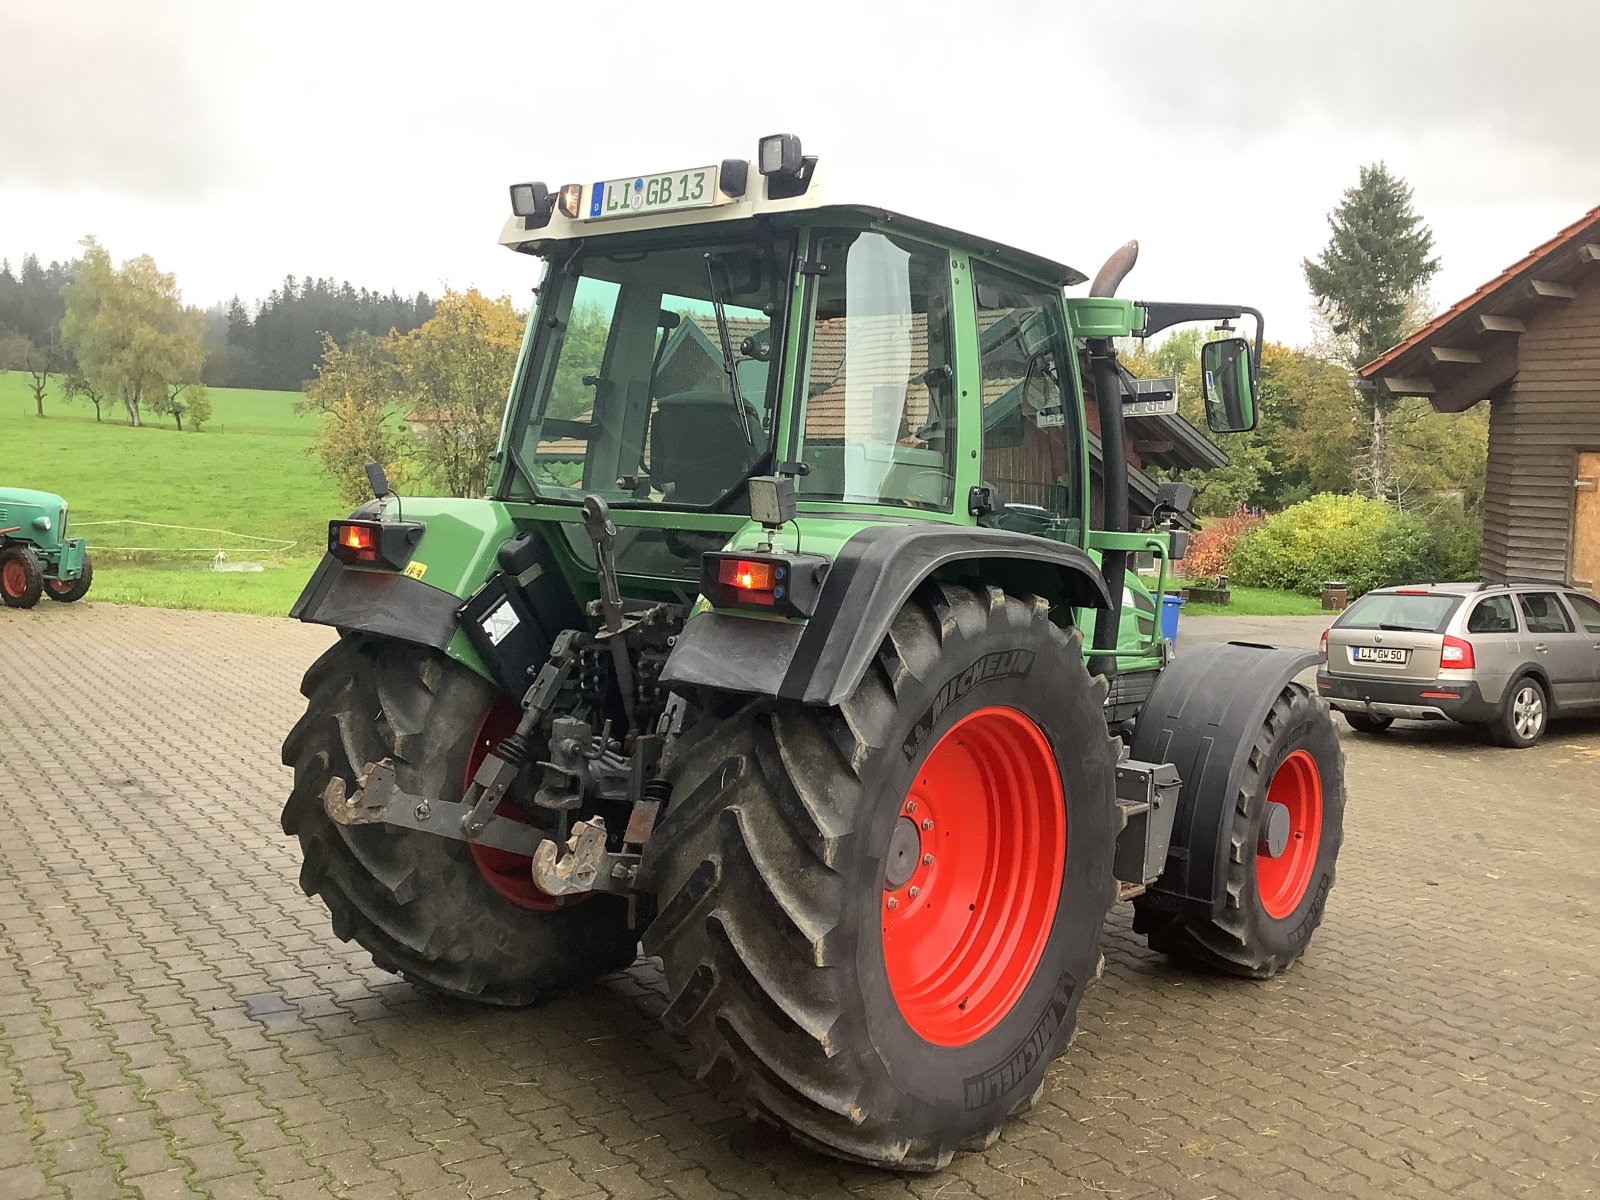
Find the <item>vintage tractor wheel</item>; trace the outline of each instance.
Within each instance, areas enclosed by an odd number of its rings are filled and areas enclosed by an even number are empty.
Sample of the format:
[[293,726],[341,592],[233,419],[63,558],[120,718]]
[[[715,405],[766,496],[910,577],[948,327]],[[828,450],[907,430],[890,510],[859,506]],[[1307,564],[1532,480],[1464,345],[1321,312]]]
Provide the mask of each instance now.
[[1151,948],[1233,975],[1263,979],[1289,967],[1302,953],[1323,916],[1341,840],[1344,803],[1343,753],[1336,730],[1322,702],[1301,684],[1287,683],[1269,709],[1252,746],[1241,785],[1234,796],[1215,798],[1231,808],[1226,894],[1222,912],[1214,918],[1191,911],[1173,912],[1148,895],[1135,900],[1135,930],[1145,933]]
[[1084,987],[1099,973],[1101,928],[1116,889],[1112,873],[1115,756],[1103,716],[1103,690],[1084,669],[1081,636],[1052,625],[1045,601],[950,586],[927,586],[899,612],[874,663],[852,696],[835,709],[761,699],[693,734],[675,758],[673,799],[645,854],[660,907],[644,943],[663,960],[671,1001],[664,1018],[687,1035],[702,1076],[759,1118],[784,1126],[802,1142],[847,1159],[910,1170],[937,1169],[961,1147],[988,1144],[1006,1118],[1036,1100],[1047,1067],[1071,1037]]
[[380,966],[441,994],[498,1005],[525,1005],[628,964],[636,956],[637,936],[627,928],[626,901],[616,896],[589,896],[559,904],[532,886],[528,861],[488,849],[481,864],[465,842],[386,826],[343,827],[327,818],[321,798],[330,780],[339,776],[352,791],[363,763],[392,757],[399,787],[415,794],[458,800],[489,744],[515,724],[486,681],[437,651],[403,643],[347,635],[313,664],[301,684],[309,708],[285,740],[282,759],[295,770],[294,788],[281,817],[285,832],[299,837],[304,855],[300,886],[327,903],[337,937],[359,942]]
[[65,603],[75,602],[88,593],[92,582],[92,563],[88,555],[84,555],[81,573],[77,580],[47,580],[45,586],[45,594],[54,600]]
[[8,608],[31,608],[38,603],[44,588],[44,571],[42,562],[35,550],[25,545],[13,545],[0,551],[0,597]]

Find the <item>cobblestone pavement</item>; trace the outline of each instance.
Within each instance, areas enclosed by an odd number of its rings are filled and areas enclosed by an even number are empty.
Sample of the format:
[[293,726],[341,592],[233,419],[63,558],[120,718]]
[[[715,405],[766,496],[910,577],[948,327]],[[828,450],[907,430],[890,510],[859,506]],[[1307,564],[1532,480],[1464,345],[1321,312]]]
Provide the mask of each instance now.
[[[902,1177],[839,1166],[753,1127],[684,1075],[685,1054],[656,1021],[664,999],[658,966],[645,960],[576,997],[515,1014],[453,1006],[422,996],[331,936],[324,910],[296,888],[297,852],[276,825],[288,782],[278,742],[299,713],[298,676],[330,636],[286,621],[88,604],[0,615],[0,1197],[215,1196],[885,1197],[1041,1197],[1579,1196],[1600,1193],[1600,786],[1600,722],[1562,723],[1532,752],[1489,750],[1457,728],[1411,727],[1379,740],[1347,737],[1351,799],[1339,884],[1310,955],[1289,974],[1264,984],[1224,981],[1176,968],[1144,949],[1120,911],[1109,925],[1107,976],[1084,1003],[1080,1042],[1050,1071],[1046,1101],[989,1148],[934,1176]],[[1195,623],[1197,638],[1228,628]]]

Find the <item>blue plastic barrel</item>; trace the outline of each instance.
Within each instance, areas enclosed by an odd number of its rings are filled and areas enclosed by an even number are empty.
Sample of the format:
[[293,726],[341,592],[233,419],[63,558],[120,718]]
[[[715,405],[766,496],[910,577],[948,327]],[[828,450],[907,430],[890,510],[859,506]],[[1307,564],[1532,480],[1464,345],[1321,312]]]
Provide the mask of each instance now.
[[1163,594],[1161,612],[1160,625],[1163,638],[1175,646],[1178,636],[1178,625],[1180,610],[1184,603],[1183,599],[1177,594]]

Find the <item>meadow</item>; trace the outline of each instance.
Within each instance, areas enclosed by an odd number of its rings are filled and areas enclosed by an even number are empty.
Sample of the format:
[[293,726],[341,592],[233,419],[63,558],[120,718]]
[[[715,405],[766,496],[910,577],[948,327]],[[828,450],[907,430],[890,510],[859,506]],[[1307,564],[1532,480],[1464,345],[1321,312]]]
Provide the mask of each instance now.
[[[31,487],[62,494],[70,505],[69,532],[85,537],[96,568],[90,600],[168,607],[285,615],[322,553],[328,519],[348,511],[313,455],[316,420],[294,413],[298,393],[216,388],[209,391],[216,412],[202,433],[176,432],[171,422],[147,413],[148,425],[130,429],[108,405],[104,423],[95,423],[92,405],[65,403],[53,387],[45,402],[46,418],[38,419],[23,373],[0,373],[0,486]],[[261,564],[260,571],[213,571],[219,549],[230,565]]]

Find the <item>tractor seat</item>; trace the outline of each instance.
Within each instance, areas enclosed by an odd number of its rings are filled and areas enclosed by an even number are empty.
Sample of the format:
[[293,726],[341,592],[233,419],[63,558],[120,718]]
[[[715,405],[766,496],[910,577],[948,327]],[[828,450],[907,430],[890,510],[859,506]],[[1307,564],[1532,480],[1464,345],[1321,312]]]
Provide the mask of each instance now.
[[729,492],[744,478],[762,451],[765,439],[758,414],[745,403],[751,441],[746,439],[731,397],[719,391],[685,392],[660,399],[653,415],[650,434],[650,475],[657,485],[672,484],[671,501],[689,504],[709,504]]

